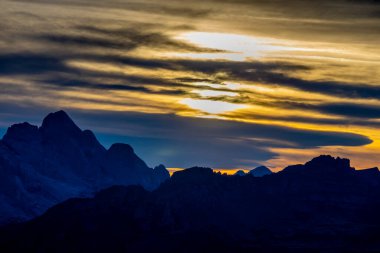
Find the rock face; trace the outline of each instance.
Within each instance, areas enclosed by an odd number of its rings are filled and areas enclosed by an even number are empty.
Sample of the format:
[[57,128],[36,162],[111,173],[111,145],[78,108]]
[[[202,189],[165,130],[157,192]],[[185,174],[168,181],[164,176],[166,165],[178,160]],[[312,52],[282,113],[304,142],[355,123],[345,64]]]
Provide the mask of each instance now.
[[261,177],[272,174],[273,172],[271,170],[264,166],[260,166],[253,169],[248,173],[251,175],[255,177]]
[[44,119],[41,127],[33,126],[28,123],[16,124],[9,128],[0,143],[0,224],[15,221],[29,219],[43,213],[46,209],[64,200],[72,197],[91,196],[93,192],[116,184],[121,185],[139,184],[150,190],[155,188],[170,177],[163,172],[158,173],[151,169],[137,156],[128,144],[114,144],[108,151],[100,144],[93,133],[89,130],[81,130],[63,110],[50,114]]
[[116,186],[99,192],[94,198],[72,199],[53,207],[40,217],[30,222],[0,229],[0,252],[14,252],[174,252],[343,252],[380,252],[380,198],[380,173],[377,168],[361,171],[357,171],[351,168],[347,159],[334,158],[330,156],[321,156],[303,165],[291,166],[281,172],[263,177],[221,175],[208,168],[196,167],[174,173],[172,177],[151,193],[140,186]]

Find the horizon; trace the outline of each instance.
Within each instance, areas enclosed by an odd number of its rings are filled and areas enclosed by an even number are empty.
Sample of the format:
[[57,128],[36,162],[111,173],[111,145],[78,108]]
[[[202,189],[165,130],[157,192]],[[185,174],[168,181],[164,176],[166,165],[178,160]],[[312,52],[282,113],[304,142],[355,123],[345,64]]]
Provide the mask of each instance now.
[[[246,173],[255,168],[248,169],[246,168],[232,168],[228,169],[224,168],[212,168],[213,171],[218,172],[224,173],[229,175],[233,175],[235,173],[240,170],[244,171]],[[186,168],[173,168],[168,167],[166,168],[169,172],[171,176],[174,172],[186,169],[188,169]],[[94,133],[96,137],[102,146],[103,146],[107,149],[109,149],[111,145],[115,144],[116,143],[122,143],[120,142],[109,143],[108,145],[104,145],[101,140],[99,140],[96,133]],[[0,128],[0,137],[1,135],[0,142],[2,138],[3,138],[7,131],[7,128],[4,130]],[[23,123],[29,123],[30,125],[32,123],[24,121],[26,122],[20,122],[12,124],[13,125]],[[152,167],[152,168],[159,165],[159,164],[154,165],[148,164],[148,166]],[[188,168],[199,166],[202,167],[205,167],[198,164],[199,165],[195,164],[194,165]],[[83,129],[79,126],[78,126],[82,131],[84,130],[88,130],[93,131],[90,129]],[[42,124],[32,124],[38,127],[42,126],[40,125]],[[144,157],[139,157],[142,158],[144,161]],[[71,118],[69,114],[68,116]],[[275,169],[272,171],[276,171]]]
[[291,164],[301,164],[321,154],[350,158],[353,167],[363,169],[377,166],[380,146],[380,50],[378,43],[380,39],[380,6],[378,1],[323,0],[316,2],[295,0],[281,1],[251,1],[209,0],[186,3],[176,0],[158,2],[150,0],[123,1],[113,0],[104,2],[85,0],[44,1],[6,0],[1,2],[0,17],[0,136],[12,124],[25,121],[38,125],[49,112],[65,110],[82,129],[91,129],[105,148],[116,142],[129,143],[151,168],[161,163],[170,168],[186,168],[197,165],[234,171],[263,165],[277,171]]
[[[153,164],[146,164],[153,169],[157,165],[162,164],[166,167],[171,177],[173,173],[194,167],[202,167],[211,168],[214,172],[229,175],[234,175],[237,171],[242,171],[247,174],[252,170],[256,169],[258,167],[263,166],[268,168],[274,173],[281,171],[287,167],[300,164],[304,164],[308,161],[310,161],[314,158],[321,156],[328,155],[326,156],[331,156],[330,154],[319,154],[318,156],[312,157],[307,160],[297,164],[283,164],[282,167],[272,168],[268,167],[263,164],[250,168],[217,168],[209,166],[205,166],[201,164],[195,164],[191,166],[181,168],[167,167],[163,163]],[[82,131],[87,130],[93,131],[90,129],[83,129],[80,125],[76,124],[75,120],[71,118],[69,114],[62,110],[56,112],[52,112],[45,116],[44,119],[49,115],[59,113],[57,112],[62,112],[70,118],[76,126],[80,128]],[[113,144],[122,143],[122,142],[116,141],[108,145],[104,145],[98,137],[96,133],[94,133],[96,138],[102,146],[108,150]],[[9,126],[10,127],[17,124],[26,123],[36,126],[40,128],[42,124],[35,124],[25,121],[21,122],[15,123]],[[2,140],[7,131],[7,129],[3,131],[0,127],[0,137],[1,135],[0,141]],[[359,168],[352,166],[357,170],[363,170],[367,169],[378,168],[377,166],[369,168]],[[332,156],[333,158],[340,158],[347,159],[351,162],[350,158],[345,157],[341,157],[337,156],[337,157]],[[144,157],[141,157],[136,151],[132,145],[134,152],[144,160]],[[129,144],[128,142],[124,144]]]

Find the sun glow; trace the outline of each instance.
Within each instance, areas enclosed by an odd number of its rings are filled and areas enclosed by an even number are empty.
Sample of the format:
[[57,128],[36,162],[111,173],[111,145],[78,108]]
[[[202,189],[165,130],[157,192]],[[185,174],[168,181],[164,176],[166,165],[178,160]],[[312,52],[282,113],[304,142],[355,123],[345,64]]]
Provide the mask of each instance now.
[[197,99],[186,98],[182,100],[181,99],[180,103],[184,104],[194,109],[200,110],[200,111],[212,114],[219,114],[230,111],[234,111],[240,109],[246,108],[246,105],[240,104],[234,104],[222,101],[203,100]]
[[273,55],[273,53],[286,52],[292,52],[296,53],[305,52],[316,52],[337,51],[334,49],[323,49],[311,47],[302,47],[295,42],[277,39],[251,36],[245,35],[225,33],[207,32],[187,32],[177,36],[176,39],[185,41],[201,47],[219,50],[219,52],[205,53],[171,53],[169,54],[179,57],[187,57],[201,59],[222,59],[234,61],[244,61],[248,59],[257,59]]
[[[216,173],[226,174],[229,175],[233,175],[240,170],[246,172],[244,173],[248,173],[251,171],[248,169],[238,169],[240,168],[232,169],[228,169],[216,168],[211,169]],[[176,172],[181,171],[186,169],[184,168],[167,168],[168,171],[171,176]]]

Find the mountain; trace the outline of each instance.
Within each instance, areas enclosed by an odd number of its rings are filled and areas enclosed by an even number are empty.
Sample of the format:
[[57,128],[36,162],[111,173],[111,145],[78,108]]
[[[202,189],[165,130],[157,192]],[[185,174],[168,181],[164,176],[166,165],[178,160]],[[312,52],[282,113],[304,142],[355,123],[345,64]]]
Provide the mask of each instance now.
[[182,252],[359,252],[380,252],[380,180],[380,171],[376,168],[360,171],[351,168],[349,160],[324,156],[320,156],[303,165],[290,166],[280,172],[263,177],[239,176],[229,176],[213,172],[210,168],[196,167],[174,173],[171,178],[152,191],[148,191],[140,186],[115,186],[99,192],[92,198],[77,198],[68,200],[51,208],[43,215],[29,222],[3,227],[0,231],[0,252],[6,252]]
[[63,110],[47,115],[39,127],[26,123],[12,125],[0,141],[0,172],[1,176],[0,183],[0,224],[29,219],[41,214],[50,207],[69,198],[76,197],[90,197],[95,192],[113,185],[124,185],[139,184],[151,191],[164,181],[168,179],[169,175],[165,168],[161,166],[158,170],[151,169],[137,156],[128,144],[114,144],[107,150],[100,144],[93,133],[89,130],[81,130]]
[[245,176],[246,174],[243,170],[239,170],[233,175],[240,176]]
[[260,177],[272,174],[273,172],[271,170],[264,166],[260,166],[253,169],[248,173],[251,175],[255,177]]

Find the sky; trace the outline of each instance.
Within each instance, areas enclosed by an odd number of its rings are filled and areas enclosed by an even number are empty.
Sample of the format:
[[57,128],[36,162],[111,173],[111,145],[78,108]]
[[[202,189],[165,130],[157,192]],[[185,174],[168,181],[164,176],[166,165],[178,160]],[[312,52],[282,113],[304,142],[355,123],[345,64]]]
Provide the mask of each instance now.
[[365,168],[379,166],[380,136],[380,34],[380,0],[324,0],[316,1],[294,0],[196,0],[192,1],[114,0],[1,0],[0,6],[0,136],[13,123],[28,121],[39,126],[46,113],[64,109],[82,129],[92,129],[106,148],[115,142],[128,142],[151,167],[161,163],[172,168],[184,168],[197,165],[228,169],[252,168],[263,164],[276,171],[290,164],[302,163],[322,153],[350,158],[354,167]]

